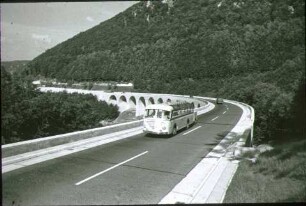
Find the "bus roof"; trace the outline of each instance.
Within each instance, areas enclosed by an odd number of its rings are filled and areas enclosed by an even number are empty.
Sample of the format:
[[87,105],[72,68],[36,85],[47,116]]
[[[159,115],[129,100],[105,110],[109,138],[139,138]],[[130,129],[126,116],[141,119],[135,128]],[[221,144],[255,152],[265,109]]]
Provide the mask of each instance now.
[[183,102],[185,103],[172,104],[168,105],[170,104],[161,103],[163,104],[153,104],[146,106],[146,109],[157,109],[169,111],[185,109],[193,109],[194,107],[193,103]]
[[146,109],[158,109],[162,110],[171,111],[173,110],[173,107],[167,104],[150,104],[152,105],[148,105],[147,104]]

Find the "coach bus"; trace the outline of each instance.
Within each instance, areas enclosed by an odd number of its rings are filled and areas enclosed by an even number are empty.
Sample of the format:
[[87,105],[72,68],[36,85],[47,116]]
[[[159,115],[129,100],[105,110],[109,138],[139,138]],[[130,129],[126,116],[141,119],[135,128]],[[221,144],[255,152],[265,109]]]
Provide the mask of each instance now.
[[188,129],[191,125],[195,123],[197,119],[197,115],[194,109],[194,104],[185,102],[187,103],[169,104],[171,105],[165,104],[154,104],[146,106],[145,110],[144,121],[144,130],[143,128],[144,133],[161,134],[169,134],[176,135],[178,131],[184,128]]

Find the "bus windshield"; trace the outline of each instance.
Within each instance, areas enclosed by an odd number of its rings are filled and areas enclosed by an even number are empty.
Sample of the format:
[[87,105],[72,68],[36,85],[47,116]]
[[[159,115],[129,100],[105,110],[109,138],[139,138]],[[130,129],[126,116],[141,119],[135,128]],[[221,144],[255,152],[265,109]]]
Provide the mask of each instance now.
[[145,113],[145,117],[148,118],[157,118],[170,119],[170,112],[168,111],[157,109],[147,109]]

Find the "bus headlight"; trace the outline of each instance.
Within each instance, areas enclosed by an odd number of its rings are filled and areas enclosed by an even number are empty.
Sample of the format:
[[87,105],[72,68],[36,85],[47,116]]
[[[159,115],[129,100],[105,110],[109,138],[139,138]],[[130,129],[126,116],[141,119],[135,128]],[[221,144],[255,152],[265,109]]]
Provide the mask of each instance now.
[[162,128],[162,130],[166,130],[166,125],[163,121],[161,124]]

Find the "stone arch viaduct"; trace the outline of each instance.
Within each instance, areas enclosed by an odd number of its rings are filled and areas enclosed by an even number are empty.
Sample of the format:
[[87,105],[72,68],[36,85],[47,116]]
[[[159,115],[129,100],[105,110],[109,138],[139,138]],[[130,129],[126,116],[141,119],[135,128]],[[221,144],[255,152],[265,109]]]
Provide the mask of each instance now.
[[193,103],[196,107],[200,107],[206,105],[206,102],[204,102],[200,100],[192,98],[189,96],[174,95],[166,94],[142,93],[119,92],[109,93],[98,91],[91,91],[91,93],[97,96],[99,100],[102,100],[107,102],[110,104],[116,105],[119,107],[119,111],[121,112],[130,109],[135,109],[136,111],[136,116],[139,116],[143,114],[146,106],[152,104],[162,103],[166,103],[171,104],[169,103],[186,102]]
[[130,109],[136,109],[136,116],[140,116],[144,114],[145,107],[150,104],[165,103],[190,102],[194,104],[195,108],[201,107],[207,104],[205,101],[193,98],[187,95],[160,94],[152,93],[143,93],[121,92],[116,92],[110,93],[102,91],[87,90],[75,89],[60,88],[50,87],[40,87],[40,91],[45,91],[60,92],[65,91],[69,93],[75,93],[73,92],[82,93],[89,93],[95,95],[100,100],[106,101],[109,104],[117,105],[120,112]]

